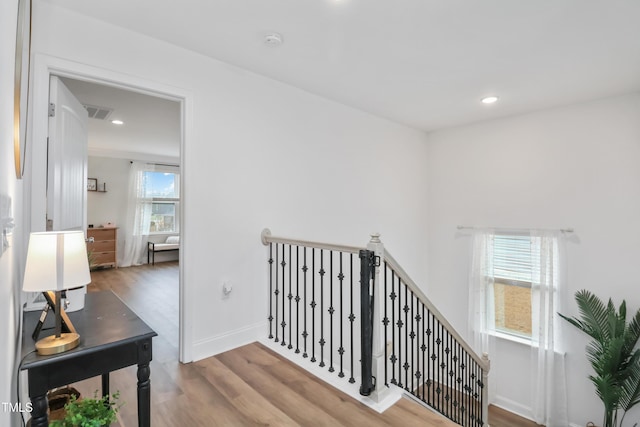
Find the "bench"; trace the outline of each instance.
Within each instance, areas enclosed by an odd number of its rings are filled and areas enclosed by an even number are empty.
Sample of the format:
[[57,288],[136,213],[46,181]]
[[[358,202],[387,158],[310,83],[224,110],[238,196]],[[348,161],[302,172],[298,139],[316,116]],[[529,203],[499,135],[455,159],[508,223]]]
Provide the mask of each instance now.
[[179,236],[168,236],[165,242],[161,243],[148,242],[147,264],[155,265],[155,252],[175,251],[179,250]]

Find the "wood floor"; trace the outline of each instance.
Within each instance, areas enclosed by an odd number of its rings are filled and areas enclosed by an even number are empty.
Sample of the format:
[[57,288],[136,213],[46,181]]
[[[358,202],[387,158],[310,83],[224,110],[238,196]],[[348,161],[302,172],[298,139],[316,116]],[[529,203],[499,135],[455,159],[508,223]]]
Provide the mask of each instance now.
[[[179,364],[178,359],[178,266],[175,261],[148,266],[92,271],[92,282],[88,291],[112,290],[159,334],[154,340],[154,359],[151,364],[152,422],[153,427],[194,426],[418,426],[452,427],[457,425],[408,399],[403,399],[381,415],[327,384],[258,343],[253,343],[204,360],[188,364]],[[119,416],[120,426],[132,427],[137,425],[136,393],[136,367],[130,367],[111,373],[111,390],[120,390],[122,406]],[[490,425],[497,427],[528,427],[537,425],[496,408],[490,408]],[[74,385],[86,395],[100,388],[99,377]]]

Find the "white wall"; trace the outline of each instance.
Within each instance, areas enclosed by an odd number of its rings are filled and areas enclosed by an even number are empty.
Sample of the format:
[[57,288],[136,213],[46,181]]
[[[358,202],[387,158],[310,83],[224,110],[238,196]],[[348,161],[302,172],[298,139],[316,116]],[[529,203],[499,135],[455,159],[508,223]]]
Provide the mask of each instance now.
[[[184,215],[182,261],[184,285],[193,290],[194,298],[188,310],[194,321],[195,358],[204,357],[244,340],[255,339],[255,331],[266,333],[267,250],[260,244],[260,231],[268,225],[274,234],[340,243],[366,245],[371,231],[380,231],[386,244],[419,283],[426,278],[425,254],[426,218],[425,168],[426,148],[424,134],[168,44],[126,31],[38,1],[35,22],[34,51],[161,83],[193,94],[189,102],[192,107],[182,159]],[[233,284],[235,293],[225,300],[220,299],[223,279]]]
[[[0,99],[0,224],[9,218],[13,218],[15,226],[14,230],[5,229],[9,232],[4,242],[2,226],[0,225],[0,326],[0,403],[17,403],[15,391],[16,383],[18,334],[20,310],[20,271],[24,259],[23,252],[25,232],[22,204],[22,181],[16,181],[13,158],[13,98],[14,54],[16,27],[17,0],[0,2],[0,91],[3,95]],[[17,414],[5,411],[3,405],[0,409],[0,426],[18,425]]]
[[[640,250],[640,94],[635,94],[437,132],[429,135],[427,172],[428,176],[429,296],[457,328],[466,330],[467,283],[470,238],[456,230],[456,225],[541,228],[575,228],[575,236],[567,243],[568,281],[566,288],[567,313],[577,315],[573,296],[578,289],[588,289],[605,299],[611,297],[619,303],[625,298],[630,311],[640,308],[637,268]],[[583,351],[588,339],[563,323],[568,370],[570,421],[581,426],[601,419],[601,406],[587,377],[591,373]],[[514,409],[526,412],[530,406],[529,350],[517,344],[499,341],[492,368],[499,398]],[[639,418],[635,412],[626,419]]]

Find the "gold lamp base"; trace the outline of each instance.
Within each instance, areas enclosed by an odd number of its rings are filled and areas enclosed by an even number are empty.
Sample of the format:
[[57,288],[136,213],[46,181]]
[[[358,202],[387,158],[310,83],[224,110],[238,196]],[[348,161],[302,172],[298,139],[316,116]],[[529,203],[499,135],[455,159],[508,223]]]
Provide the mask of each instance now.
[[35,346],[38,354],[43,355],[51,355],[65,352],[77,347],[79,344],[79,334],[75,333],[62,333],[59,338],[54,335],[43,338],[36,342]]

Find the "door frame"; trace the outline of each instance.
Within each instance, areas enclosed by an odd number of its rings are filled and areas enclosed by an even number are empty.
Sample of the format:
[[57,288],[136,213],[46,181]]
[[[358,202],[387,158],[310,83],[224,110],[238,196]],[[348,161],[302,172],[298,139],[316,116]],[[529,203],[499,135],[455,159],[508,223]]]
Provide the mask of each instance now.
[[25,220],[30,232],[46,231],[46,206],[48,114],[49,92],[49,77],[53,75],[105,85],[179,102],[181,115],[180,168],[181,173],[180,188],[181,195],[180,212],[181,247],[179,253],[179,360],[183,363],[193,362],[193,317],[189,308],[194,306],[194,299],[188,285],[188,225],[184,220],[185,201],[188,196],[185,186],[186,164],[185,159],[186,141],[190,140],[193,128],[191,124],[193,95],[190,91],[139,77],[75,62],[43,54],[35,54],[33,59],[31,81],[32,92],[31,107],[29,118],[29,143],[27,149],[25,169],[25,201],[30,205],[25,207],[25,211],[28,216]]

